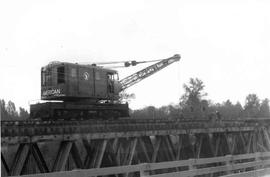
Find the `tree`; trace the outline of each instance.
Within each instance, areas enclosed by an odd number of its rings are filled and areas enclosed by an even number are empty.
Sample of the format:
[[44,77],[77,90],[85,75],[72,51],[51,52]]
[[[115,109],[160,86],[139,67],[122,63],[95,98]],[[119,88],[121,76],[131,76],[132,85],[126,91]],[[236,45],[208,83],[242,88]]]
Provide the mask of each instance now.
[[29,118],[29,114],[25,109],[20,107],[19,110],[19,118],[21,119],[25,119]]
[[201,80],[197,78],[190,78],[190,80],[188,84],[184,84],[183,87],[185,91],[184,95],[181,98],[181,102],[185,103],[189,101],[192,102],[196,102],[202,99],[202,97],[206,96],[208,94],[204,92],[203,91],[203,90],[205,86]]
[[18,117],[18,111],[17,113],[15,105],[12,101],[8,101],[8,103],[6,107],[6,110],[10,119],[17,119]]
[[270,110],[269,105],[269,101],[267,98],[263,100],[260,105],[259,116],[262,117],[270,117]]
[[0,99],[0,107],[1,117],[0,115],[1,120],[5,120],[20,119],[25,119],[29,118],[29,113],[23,108],[19,107],[19,113],[17,112],[15,104],[11,101],[8,101],[7,105],[4,100]]
[[135,94],[133,93],[130,94],[125,92],[126,91],[122,91],[119,96],[120,96],[120,99],[119,99],[121,103],[125,102],[129,102],[133,99],[135,99]]
[[217,112],[219,112],[222,118],[225,119],[235,119],[241,117],[241,112],[242,114],[243,109],[240,103],[238,101],[235,105],[229,100],[226,101],[221,104],[216,104],[214,111]]
[[167,106],[168,110],[167,108],[168,112],[168,118],[175,119],[179,118],[180,116],[179,105],[178,108],[175,104],[175,106],[173,105],[169,105]]
[[0,113],[1,117],[0,115],[1,120],[7,120],[7,116],[8,116],[6,109],[6,105],[4,100],[0,99],[0,109],[1,115]]
[[259,116],[260,108],[260,101],[257,95],[255,94],[249,94],[246,98],[245,104],[244,108],[245,116],[252,117],[257,117]]
[[155,106],[149,106],[145,107],[142,109],[132,111],[131,117],[133,118],[144,119],[176,119],[180,117],[179,111],[179,107],[178,107],[174,105],[166,105],[168,106],[163,106],[159,108],[153,107]]
[[183,87],[185,91],[184,95],[180,98],[180,107],[182,111],[183,116],[186,117],[201,118],[199,117],[205,116],[206,107],[208,106],[208,102],[207,101],[202,99],[203,97],[207,95],[208,94],[204,92],[204,88],[205,86],[201,80],[197,78],[191,78],[188,84],[184,84]]
[[240,102],[237,102],[234,107],[235,107],[235,112],[237,117],[242,118],[240,117],[244,117],[243,114],[243,108]]
[[134,110],[131,116],[134,118],[143,119],[149,119],[156,118],[156,108],[153,106],[149,106],[145,107],[143,109],[135,110]]

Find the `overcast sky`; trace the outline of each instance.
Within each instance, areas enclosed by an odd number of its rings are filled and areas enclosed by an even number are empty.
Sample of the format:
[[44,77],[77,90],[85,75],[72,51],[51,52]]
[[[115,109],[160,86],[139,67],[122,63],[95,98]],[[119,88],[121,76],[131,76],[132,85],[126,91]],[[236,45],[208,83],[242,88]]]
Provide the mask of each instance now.
[[[150,60],[170,57],[177,53],[182,55],[181,61],[174,64],[127,90],[130,93],[135,93],[136,99],[131,102],[130,106],[134,109],[149,105],[160,106],[178,102],[180,97],[183,93],[182,85],[192,77],[197,77],[205,83],[205,90],[208,94],[207,98],[219,103],[228,99],[234,103],[239,100],[243,105],[246,96],[250,93],[255,93],[262,99],[270,96],[270,0],[228,0],[224,1],[210,0],[163,1],[153,0],[144,1],[140,0],[133,1],[123,0],[106,1],[102,0],[92,1],[47,1],[9,0],[11,1],[0,1],[0,98],[14,101],[16,105],[28,108],[30,100],[40,100],[40,68],[54,60],[70,62],[90,62],[133,60]],[[142,67],[130,69],[124,69],[119,72],[121,78],[131,74]]]

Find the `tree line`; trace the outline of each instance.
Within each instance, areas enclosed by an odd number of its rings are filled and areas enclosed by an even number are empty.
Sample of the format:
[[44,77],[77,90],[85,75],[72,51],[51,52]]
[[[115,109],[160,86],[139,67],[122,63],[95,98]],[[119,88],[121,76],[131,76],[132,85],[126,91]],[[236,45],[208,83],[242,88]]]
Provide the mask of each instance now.
[[269,98],[261,99],[255,94],[248,94],[245,100],[245,104],[243,105],[239,102],[233,104],[229,99],[221,103],[215,103],[211,100],[206,99],[207,94],[204,89],[205,87],[203,81],[197,78],[191,78],[188,83],[183,85],[184,93],[181,97],[178,104],[172,105],[163,106],[159,108],[153,106],[149,106],[142,109],[131,111],[131,116],[134,118],[140,118],[144,119],[149,118],[167,118],[176,119],[180,118],[193,119],[207,119],[215,117],[226,119],[230,119],[250,117],[256,118],[259,117],[270,117]]
[[9,101],[7,103],[2,99],[0,99],[0,102],[1,120],[23,120],[28,118],[29,116],[29,114],[27,110],[21,107],[19,107],[19,111],[16,110],[16,107],[14,103],[15,102]]
[[[217,117],[225,119],[230,119],[250,117],[256,118],[257,117],[270,117],[269,98],[261,99],[255,94],[248,94],[245,100],[245,104],[243,105],[239,102],[233,104],[229,99],[221,103],[216,103],[211,100],[206,99],[207,94],[204,89],[205,87],[203,81],[197,78],[191,78],[188,83],[183,85],[184,93],[179,100],[179,103],[172,105],[168,105],[157,108],[153,106],[149,106],[141,109],[135,110],[130,110],[130,114],[132,118],[139,118],[143,119],[152,118],[162,118],[177,119],[181,118],[192,119],[209,119],[207,118]],[[19,111],[16,110],[15,104],[11,101],[6,102],[0,98],[1,120],[21,120],[29,118],[29,113],[23,108],[19,107]],[[120,96],[120,101],[130,101],[135,98],[135,95],[124,92]]]

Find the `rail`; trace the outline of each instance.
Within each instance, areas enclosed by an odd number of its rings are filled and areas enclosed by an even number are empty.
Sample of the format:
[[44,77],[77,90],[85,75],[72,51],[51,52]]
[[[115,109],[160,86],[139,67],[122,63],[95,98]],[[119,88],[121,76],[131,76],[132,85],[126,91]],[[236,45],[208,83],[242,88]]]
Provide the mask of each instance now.
[[112,167],[100,168],[84,170],[77,170],[61,172],[48,173],[44,173],[32,175],[25,175],[22,177],[80,177],[99,176],[120,174],[137,173],[142,177],[173,177],[180,176],[182,177],[195,176],[207,174],[214,174],[218,176],[235,177],[248,176],[252,176],[257,175],[262,176],[270,173],[270,152],[258,152],[256,153],[240,155],[230,155],[219,157],[208,158],[192,159],[185,160],[164,162],[156,163],[146,163],[142,164],[125,166],[117,167]]

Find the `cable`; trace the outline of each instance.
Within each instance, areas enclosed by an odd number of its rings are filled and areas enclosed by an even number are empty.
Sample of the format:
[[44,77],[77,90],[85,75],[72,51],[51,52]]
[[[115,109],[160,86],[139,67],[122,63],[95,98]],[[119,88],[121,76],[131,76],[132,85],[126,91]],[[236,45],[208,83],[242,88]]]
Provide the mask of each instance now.
[[164,59],[159,59],[155,60],[151,60],[141,61],[137,62],[134,60],[119,61],[111,62],[97,62],[91,63],[83,62],[78,64],[86,64],[91,65],[93,64],[98,65],[102,65],[117,64],[122,63],[124,64],[128,62],[129,63],[133,62],[135,61],[137,63],[142,63],[155,62],[163,60]]
[[[122,68],[126,68],[130,66],[136,66],[137,64],[141,64],[145,63],[154,62],[161,61],[162,59],[161,60],[157,60],[143,61],[138,62],[134,61],[129,61],[132,62],[127,65],[125,62],[126,66],[114,66],[107,68],[108,67],[104,68],[102,67],[99,69],[107,69]],[[46,76],[46,72],[53,73],[51,74],[56,74],[67,75],[72,77],[70,73],[64,72],[50,71],[45,71],[47,70],[43,71],[43,73],[44,71]],[[116,61],[115,63],[117,63]],[[53,65],[52,63],[51,65]],[[86,64],[85,66],[87,66]],[[76,67],[75,69],[77,69]]]

